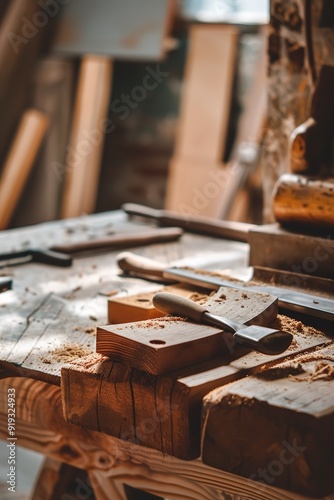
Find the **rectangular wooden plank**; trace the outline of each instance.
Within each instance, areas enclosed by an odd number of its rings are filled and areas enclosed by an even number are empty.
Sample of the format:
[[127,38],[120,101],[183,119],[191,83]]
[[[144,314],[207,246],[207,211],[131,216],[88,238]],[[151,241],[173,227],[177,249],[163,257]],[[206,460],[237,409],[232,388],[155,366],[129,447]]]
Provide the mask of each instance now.
[[[228,332],[222,333],[221,329],[209,327],[204,324],[195,323],[170,316],[150,320],[106,326],[97,328],[96,351],[112,359],[156,375],[182,368],[217,357],[225,352],[231,352],[235,348],[231,336]],[[277,299],[269,295],[252,293],[234,289],[222,288],[214,294],[201,300],[192,300],[196,303],[202,303],[210,313],[222,316],[243,323],[251,324],[270,325],[277,317]]]
[[189,46],[184,81],[184,85],[178,130],[174,156],[183,159],[217,162],[221,161],[223,155],[230,109],[230,101],[234,72],[235,56],[238,37],[238,30],[232,27],[222,26],[202,25],[198,24],[191,27],[189,35]]

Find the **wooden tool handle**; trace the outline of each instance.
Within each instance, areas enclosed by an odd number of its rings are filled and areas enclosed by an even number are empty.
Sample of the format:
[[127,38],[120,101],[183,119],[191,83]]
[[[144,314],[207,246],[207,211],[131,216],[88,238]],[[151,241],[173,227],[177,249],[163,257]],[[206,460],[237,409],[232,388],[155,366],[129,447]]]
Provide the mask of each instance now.
[[287,226],[300,225],[306,226],[312,229],[333,230],[334,226],[334,179],[324,179],[300,176],[291,174],[285,174],[280,177],[275,186],[273,196],[273,209],[276,220],[282,224]]
[[181,296],[169,293],[163,292],[157,292],[153,297],[152,301],[155,308],[160,311],[170,315],[185,317],[200,323],[203,319],[203,314],[208,310],[203,307],[197,303],[191,300]]
[[153,229],[149,231],[127,234],[117,234],[106,238],[80,242],[69,244],[65,244],[53,246],[50,250],[58,252],[73,254],[82,252],[106,249],[122,248],[147,245],[155,243],[160,243],[178,240],[182,236],[183,232],[180,228],[163,228],[161,229]]
[[48,124],[48,120],[47,116],[34,109],[30,109],[24,113],[13,143],[11,147],[3,169],[0,181],[0,229],[5,229],[10,221],[10,220],[29,174],[34,163]]
[[155,276],[163,278],[163,272],[166,268],[165,264],[155,261],[155,260],[143,257],[130,252],[122,252],[116,257],[116,261],[119,267],[126,273],[132,274],[130,273],[138,274],[142,275]]

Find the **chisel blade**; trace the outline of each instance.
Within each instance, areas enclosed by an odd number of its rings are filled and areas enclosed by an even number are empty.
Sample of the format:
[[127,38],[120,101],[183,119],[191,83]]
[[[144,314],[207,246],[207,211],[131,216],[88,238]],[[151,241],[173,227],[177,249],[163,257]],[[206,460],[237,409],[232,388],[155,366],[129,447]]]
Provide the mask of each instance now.
[[240,289],[246,289],[250,291],[268,293],[277,297],[279,306],[283,308],[334,322],[334,299],[326,298],[315,294],[307,293],[270,285],[259,285],[249,282],[241,282],[226,280],[216,275],[207,273],[204,271],[179,268],[173,268],[164,269],[163,276],[169,279],[173,279],[180,282],[215,290],[222,286]]

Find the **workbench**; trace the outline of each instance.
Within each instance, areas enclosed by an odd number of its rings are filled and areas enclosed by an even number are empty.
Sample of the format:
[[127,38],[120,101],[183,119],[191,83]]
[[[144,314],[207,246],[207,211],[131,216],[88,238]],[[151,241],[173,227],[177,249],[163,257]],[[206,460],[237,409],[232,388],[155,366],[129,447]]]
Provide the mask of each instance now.
[[[98,362],[102,365],[109,362],[95,352],[95,331],[97,326],[108,324],[108,298],[161,289],[162,285],[120,275],[115,260],[118,250],[75,258],[71,267],[65,269],[43,264],[32,263],[2,268],[0,274],[13,277],[13,290],[0,294],[0,435],[3,440],[15,439],[16,444],[44,454],[47,458],[37,483],[33,499],[88,498],[120,500],[146,498],[229,500],[253,499],[283,500],[311,498],[244,477],[206,465],[200,459],[182,460],[145,444],[145,440],[139,444],[130,439],[123,439],[83,426],[77,414],[79,425],[73,425],[73,418],[63,418],[70,413],[64,401],[64,376],[68,377],[71,369],[90,359],[90,367]],[[148,225],[142,221],[129,221],[123,212],[117,211],[5,231],[0,234],[1,253],[29,247],[50,247],[55,244],[88,240],[117,233],[144,230]],[[200,267],[210,262],[212,268],[226,269],[246,266],[248,261],[248,244],[185,233],[179,241],[136,248],[135,253],[167,263],[183,262]],[[8,394],[15,394],[15,434],[10,437],[8,433]],[[86,399],[91,396],[89,384],[95,383],[97,392],[104,393],[101,378],[93,378],[81,390],[80,396],[84,408]],[[72,494],[66,494],[72,484]],[[208,398],[206,405],[212,404]]]

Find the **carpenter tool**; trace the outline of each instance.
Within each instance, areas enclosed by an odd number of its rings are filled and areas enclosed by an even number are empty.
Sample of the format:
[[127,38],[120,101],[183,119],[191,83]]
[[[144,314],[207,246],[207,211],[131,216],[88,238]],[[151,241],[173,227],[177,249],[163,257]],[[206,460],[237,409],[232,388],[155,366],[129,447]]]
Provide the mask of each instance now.
[[158,292],[153,297],[153,304],[156,309],[170,315],[186,317],[196,322],[206,324],[233,333],[233,337],[234,341],[252,349],[265,354],[274,355],[285,351],[289,346],[293,338],[290,333],[275,329],[256,325],[249,326],[222,316],[209,313],[207,309],[199,304],[185,297],[164,292]]
[[7,291],[12,288],[12,281],[10,278],[6,277],[0,277],[0,293]]
[[267,293],[277,297],[279,305],[282,308],[303,313],[312,316],[332,321],[334,321],[334,300],[317,295],[293,290],[277,286],[263,284],[259,285],[251,282],[241,282],[225,279],[217,274],[208,271],[197,269],[170,267],[166,266],[163,270],[160,262],[157,266],[155,261],[146,259],[143,261],[141,257],[128,252],[119,255],[117,261],[119,266],[122,270],[142,277],[148,275],[161,276],[164,280],[167,278],[171,284],[172,281],[186,283],[208,289],[216,290],[221,286],[240,289],[246,289],[250,291]]
[[72,263],[72,257],[84,253],[122,248],[131,247],[174,241],[180,238],[184,232],[179,228],[155,228],[148,231],[126,234],[116,234],[109,237],[85,241],[55,245],[48,249],[26,249],[15,252],[0,254],[0,267],[29,262],[35,262],[64,267],[69,267]]
[[126,203],[121,208],[129,215],[133,215],[153,219],[163,226],[170,226],[172,225],[180,227],[186,231],[211,236],[216,236],[221,238],[244,242],[248,242],[248,234],[249,230],[258,227],[255,225],[241,222],[237,222],[214,220],[208,217],[200,216],[195,216],[187,217],[168,210],[159,210],[137,204]]

